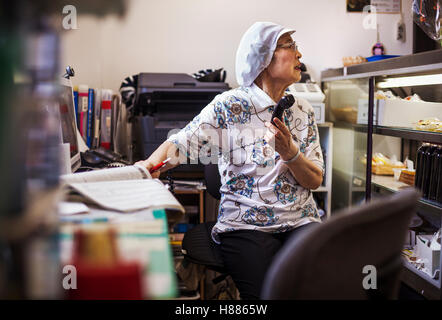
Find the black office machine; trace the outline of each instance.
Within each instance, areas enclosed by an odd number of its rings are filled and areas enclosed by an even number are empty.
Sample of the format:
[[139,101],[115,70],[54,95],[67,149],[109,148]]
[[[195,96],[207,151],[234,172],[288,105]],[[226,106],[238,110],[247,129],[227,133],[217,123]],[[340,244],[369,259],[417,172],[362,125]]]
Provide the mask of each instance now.
[[[217,95],[229,89],[228,83],[222,82],[201,82],[189,75],[181,73],[140,73],[138,76],[138,84],[136,92],[132,121],[133,125],[133,160],[146,159],[161,143],[165,141],[170,130],[183,128],[190,121]],[[188,165],[181,169],[188,171],[201,171],[203,167],[194,165]]]

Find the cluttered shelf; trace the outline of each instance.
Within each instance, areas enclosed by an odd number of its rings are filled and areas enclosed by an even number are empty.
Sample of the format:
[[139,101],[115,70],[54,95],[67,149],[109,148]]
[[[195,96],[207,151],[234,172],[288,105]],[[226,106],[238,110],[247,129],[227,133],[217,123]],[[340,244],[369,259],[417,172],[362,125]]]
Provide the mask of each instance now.
[[431,284],[435,287],[440,290],[441,288],[440,280],[432,278],[431,276],[426,273],[419,270],[415,267],[406,259],[404,259],[403,262],[404,267],[411,271],[415,274],[421,278],[425,280]]
[[439,280],[431,278],[429,275],[419,270],[415,267],[405,258],[403,260],[403,271],[401,276],[401,280],[409,286],[424,295],[428,299],[440,299],[441,295],[441,285]]
[[[399,137],[405,139],[420,141],[424,141],[430,143],[442,143],[442,133],[440,132],[425,131],[402,127],[390,127],[374,125],[373,128],[373,133],[376,134],[395,137]],[[338,128],[348,129],[352,129],[356,131],[366,133],[368,125],[364,124],[354,124],[347,122],[339,121],[335,122],[334,126]]]

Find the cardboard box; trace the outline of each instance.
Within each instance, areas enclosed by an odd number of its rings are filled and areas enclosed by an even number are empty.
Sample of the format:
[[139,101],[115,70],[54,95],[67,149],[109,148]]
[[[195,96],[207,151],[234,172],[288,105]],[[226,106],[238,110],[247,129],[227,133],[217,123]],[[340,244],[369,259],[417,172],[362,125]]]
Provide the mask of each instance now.
[[438,268],[440,271],[440,250],[434,250],[429,247],[429,243],[433,235],[416,235],[416,251],[417,257],[423,260],[426,270],[427,268],[432,276],[434,273]]

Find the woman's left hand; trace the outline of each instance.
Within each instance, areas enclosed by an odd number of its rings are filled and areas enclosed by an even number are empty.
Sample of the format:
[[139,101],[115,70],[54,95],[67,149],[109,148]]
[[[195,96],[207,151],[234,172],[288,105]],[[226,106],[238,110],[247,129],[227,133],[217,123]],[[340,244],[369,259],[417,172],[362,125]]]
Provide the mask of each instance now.
[[298,147],[293,140],[290,130],[286,126],[282,121],[277,118],[274,118],[275,126],[269,122],[266,122],[265,125],[273,134],[275,141],[275,149],[279,154],[284,161],[290,160],[292,158],[297,154],[299,148]]

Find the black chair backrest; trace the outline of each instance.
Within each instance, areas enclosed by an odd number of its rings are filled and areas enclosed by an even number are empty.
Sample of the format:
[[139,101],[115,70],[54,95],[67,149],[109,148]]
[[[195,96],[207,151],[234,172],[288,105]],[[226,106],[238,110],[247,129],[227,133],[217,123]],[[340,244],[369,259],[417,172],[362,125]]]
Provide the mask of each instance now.
[[204,166],[204,174],[206,182],[206,187],[209,194],[213,197],[218,200],[221,198],[220,190],[221,186],[221,180],[217,164],[209,164]]
[[[366,204],[337,213],[328,220],[312,229],[307,233],[298,237],[292,241],[288,241],[276,256],[270,267],[265,279],[262,292],[262,299],[366,299],[377,297],[392,299],[397,297],[401,264],[401,252],[410,220],[416,209],[419,193],[411,188],[391,196],[376,200]],[[373,275],[372,270],[363,272],[365,266],[374,266],[377,271],[377,290],[373,289],[366,290],[363,286],[363,281],[365,277]]]

